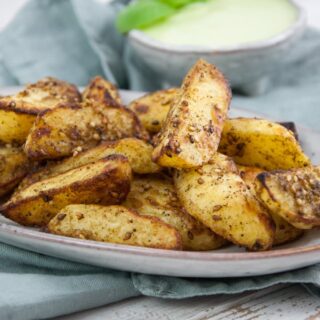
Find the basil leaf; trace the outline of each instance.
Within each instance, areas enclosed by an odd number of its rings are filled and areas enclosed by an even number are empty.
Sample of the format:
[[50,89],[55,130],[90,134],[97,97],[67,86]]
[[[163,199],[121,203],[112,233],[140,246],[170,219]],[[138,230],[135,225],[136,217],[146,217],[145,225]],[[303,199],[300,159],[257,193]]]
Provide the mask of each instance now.
[[118,32],[125,33],[133,29],[141,28],[146,27],[168,17],[177,11],[174,8],[167,4],[159,0],[140,0],[134,2],[121,11],[117,18],[116,25]]
[[189,4],[194,3],[192,2],[196,2],[205,1],[203,0],[161,0],[162,2],[171,6],[172,7],[176,8],[180,8]]

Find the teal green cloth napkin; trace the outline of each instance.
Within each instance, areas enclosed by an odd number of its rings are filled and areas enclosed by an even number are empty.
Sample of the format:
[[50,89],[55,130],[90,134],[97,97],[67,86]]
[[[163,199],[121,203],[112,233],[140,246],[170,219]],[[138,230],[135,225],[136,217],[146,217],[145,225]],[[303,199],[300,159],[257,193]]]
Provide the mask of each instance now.
[[124,299],[141,295],[141,294],[161,298],[180,299],[184,298],[217,294],[232,294],[265,288],[275,284],[284,283],[300,283],[307,286],[308,291],[320,296],[319,288],[320,284],[320,265],[305,268],[294,271],[264,276],[244,278],[195,279],[191,278],[180,278],[139,274],[133,274],[102,268],[98,268],[54,258],[20,249],[0,243],[0,320],[12,319],[17,320],[44,319],[101,306]]
[[[260,289],[279,283],[302,283],[314,294],[320,295],[320,264],[310,267],[290,272],[258,277],[226,279],[192,279],[143,275],[93,267],[54,258],[16,248],[0,243],[0,320],[11,319],[20,320],[48,318],[99,306],[142,294],[157,297],[178,299],[202,295],[239,293],[244,291]],[[114,24],[115,15],[128,1],[112,1],[105,3],[88,0],[31,0],[20,12],[13,21],[0,35],[0,86],[17,85],[38,80],[39,78],[49,75],[70,81],[79,85],[85,85],[92,76],[100,74],[124,88],[128,87],[128,72],[141,72],[151,83],[154,77],[145,70],[138,70],[125,64],[123,55],[126,40],[115,31]],[[291,52],[281,70],[275,70],[274,79],[275,89],[266,94],[256,97],[235,95],[232,105],[267,114],[274,118],[293,121],[315,129],[319,129],[320,110],[320,33],[309,30]],[[130,54],[130,48],[126,48],[126,52]]]

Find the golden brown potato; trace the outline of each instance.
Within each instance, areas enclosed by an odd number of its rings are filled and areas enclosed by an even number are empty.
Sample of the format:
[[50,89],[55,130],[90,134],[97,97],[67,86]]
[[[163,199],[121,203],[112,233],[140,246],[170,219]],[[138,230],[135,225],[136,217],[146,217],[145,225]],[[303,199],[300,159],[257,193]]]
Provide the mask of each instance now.
[[30,166],[28,159],[25,154],[21,148],[10,147],[0,147],[0,196],[2,196],[13,190],[19,183],[27,173]]
[[118,90],[115,85],[114,85],[105,79],[100,76],[97,76],[92,79],[91,80],[87,87],[83,90],[82,96],[83,100],[87,99],[91,99],[96,101],[103,102],[110,106],[117,106],[121,105],[121,99]]
[[156,218],[152,217],[142,216],[133,210],[128,209],[122,206],[75,205],[69,205],[61,210],[48,224],[48,228],[51,233],[72,237],[91,240],[138,246],[156,248],[181,250],[181,238],[178,232],[173,228]]
[[92,105],[97,112],[101,115],[106,126],[106,131],[105,136],[101,137],[105,140],[111,141],[121,139],[127,137],[135,137],[142,140],[149,141],[150,137],[148,133],[145,129],[141,124],[140,121],[134,112],[125,107],[121,106],[115,107],[106,107],[101,103],[97,103]]
[[172,89],[161,90],[154,92],[148,94],[131,102],[128,107],[131,110],[136,113],[142,124],[146,129],[149,133],[154,134],[159,132],[162,127],[164,123],[171,106],[178,95],[179,95],[180,89],[176,88],[170,88]]
[[178,168],[188,168],[201,166],[209,161],[213,156],[217,150],[224,122],[229,106],[231,95],[228,85],[225,79],[218,69],[203,60],[199,60],[188,73],[183,82],[180,95],[177,98],[172,106],[157,140],[155,149],[153,153],[153,158],[155,162],[162,166]]
[[237,169],[232,160],[216,152],[211,163],[197,169],[192,169],[177,171],[175,173],[175,184],[178,196],[182,204],[190,214],[224,238],[236,244],[246,247],[251,250],[265,250],[271,248],[274,235],[274,228],[273,221],[250,191],[245,183],[240,177]]
[[139,214],[156,217],[171,226],[177,229],[182,238],[183,249],[188,250],[194,250],[201,251],[217,249],[226,243],[226,240],[215,234],[208,228],[188,214],[182,207],[177,197],[172,181],[168,178],[162,176],[150,175],[143,177],[135,177],[131,185],[131,189],[123,205],[129,208],[135,209]]
[[57,175],[78,167],[101,159],[113,154],[120,154],[126,157],[128,160],[133,172],[140,174],[154,173],[158,172],[162,169],[151,161],[152,146],[142,140],[134,138],[126,138],[112,142],[107,142],[71,157],[63,160],[61,162],[52,164],[38,171],[27,176],[21,183],[18,189],[20,190],[34,183]]
[[[272,212],[267,209],[268,212],[271,216],[275,224],[275,233],[273,243],[273,245],[278,245],[290,242],[295,240],[304,234],[303,230],[295,228],[294,226],[289,223],[284,219],[276,212]],[[255,167],[250,167],[238,166],[240,173],[241,178],[243,179],[250,189],[251,192],[256,195],[255,188],[255,179],[257,175],[263,172],[263,170]]]
[[4,143],[10,143],[19,144],[19,145],[23,144],[35,120],[35,116],[33,115],[23,113],[19,113],[15,111],[11,111],[8,109],[1,109],[1,100],[0,103],[0,141]]
[[288,171],[280,170],[269,172],[265,172],[258,175],[255,182],[255,189],[258,196],[266,207],[272,212],[276,212],[284,219],[297,228],[302,229],[309,229],[316,226],[320,226],[320,167],[308,167],[304,168],[294,169]]
[[71,104],[61,105],[55,109],[47,111],[38,117],[33,126],[27,139],[25,146],[25,150],[29,158],[36,159],[53,159],[63,157],[86,150],[97,145],[102,141],[110,141],[132,136],[139,138],[144,137],[141,124],[135,115],[129,110],[123,107],[105,107],[102,103],[98,103],[88,99],[83,105]]
[[264,119],[237,118],[226,121],[223,130],[219,147],[219,152],[224,154],[233,158],[237,164],[259,167],[266,170],[283,169],[287,169],[307,166],[311,162],[303,152],[300,146],[296,140],[293,133],[281,125]]
[[66,82],[49,77],[27,86],[24,90],[15,95],[3,97],[0,98],[0,141],[7,143],[16,143],[20,144],[24,143],[29,132],[36,117],[40,112],[51,109],[63,102],[79,102],[81,97],[76,87]]
[[23,225],[33,225],[42,226],[46,225],[53,216],[63,208],[70,204],[93,204],[97,203],[110,204],[116,204],[123,201],[130,189],[131,169],[129,164],[126,158],[120,155],[111,155],[106,158],[66,172],[51,178],[33,184],[17,193],[6,203],[2,207],[2,212],[9,218]]

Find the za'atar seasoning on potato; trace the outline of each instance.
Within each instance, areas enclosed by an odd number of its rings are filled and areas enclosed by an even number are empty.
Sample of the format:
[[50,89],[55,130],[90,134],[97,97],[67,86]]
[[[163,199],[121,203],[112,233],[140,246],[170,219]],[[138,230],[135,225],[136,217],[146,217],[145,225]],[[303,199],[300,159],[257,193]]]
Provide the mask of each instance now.
[[132,137],[141,138],[147,140],[149,136],[144,130],[137,116],[130,110],[122,106],[110,107],[109,103],[91,100],[87,100],[81,104],[64,104],[52,110],[50,110],[40,115],[35,122],[26,141],[25,150],[29,158],[36,160],[62,158],[86,150],[99,144],[104,141],[112,141],[127,137]]
[[45,226],[51,218],[67,205],[80,203],[89,204],[116,204],[124,200],[130,189],[131,173],[131,168],[126,158],[120,155],[112,155],[105,158],[89,164],[85,165],[33,184],[17,193],[7,202],[2,206],[1,211],[9,218],[23,225],[40,226]]
[[310,161],[303,151],[295,137],[293,132],[281,125],[264,119],[246,118],[235,118],[226,120],[223,130],[219,147],[219,152],[224,154],[233,158],[236,163],[242,165],[259,167],[266,170],[285,169],[304,167],[310,165]]
[[[274,236],[273,245],[279,245],[291,242],[303,235],[304,231],[295,227],[283,218],[278,214],[277,210],[271,211],[265,207],[267,212],[269,213],[273,220],[275,224],[275,232]],[[255,180],[258,174],[265,172],[262,169],[254,167],[237,166],[241,177],[245,182],[250,189],[251,192],[259,198],[259,194],[256,194],[255,187]]]
[[181,238],[176,229],[163,222],[159,219],[149,216],[141,216],[135,210],[126,208],[122,206],[80,205],[69,205],[61,210],[48,224],[48,229],[51,233],[83,239],[147,247],[156,248],[182,250]]
[[156,217],[171,226],[177,229],[182,239],[183,250],[190,250],[201,251],[217,249],[227,243],[227,241],[213,232],[199,221],[190,216],[182,206],[177,197],[172,180],[168,177],[153,174],[134,178],[132,182],[130,191],[123,205],[129,208],[135,209],[139,214]]
[[229,107],[231,97],[231,93],[227,82],[221,72],[214,66],[208,63],[203,60],[199,60],[191,69],[186,76],[184,80],[179,94],[171,108],[161,131],[155,142],[156,145],[153,154],[153,160],[161,166],[177,168],[189,168],[201,166],[209,161],[217,151],[224,123]]
[[158,172],[162,169],[151,160],[152,146],[145,141],[134,138],[125,138],[116,141],[112,141],[103,143],[86,151],[78,153],[71,157],[65,159],[59,162],[52,163],[25,177],[19,186],[17,192],[36,182],[46,179],[65,172],[101,159],[113,154],[119,154],[125,156],[128,160],[133,172],[140,174],[145,174]]
[[2,97],[0,99],[0,141],[4,143],[15,143],[20,145],[24,143],[31,128],[38,114],[40,113],[54,108],[61,103],[73,103],[80,102],[81,96],[77,88],[73,85],[64,81],[49,77],[47,77],[27,86],[21,91],[14,95]]
[[207,226],[216,233],[235,244],[246,247],[250,250],[265,250],[270,249],[273,243],[274,233],[274,225],[272,219],[248,188],[244,181],[240,177],[237,167],[231,159],[223,155],[217,153],[210,163],[198,168],[180,170],[176,170],[174,179],[178,196],[182,204],[190,214]]
[[320,226],[320,167],[316,167],[310,166],[310,167],[287,170],[280,170],[262,173],[258,175],[255,181],[255,189],[258,196],[263,203],[271,212],[275,212],[295,227],[302,229],[309,229]]

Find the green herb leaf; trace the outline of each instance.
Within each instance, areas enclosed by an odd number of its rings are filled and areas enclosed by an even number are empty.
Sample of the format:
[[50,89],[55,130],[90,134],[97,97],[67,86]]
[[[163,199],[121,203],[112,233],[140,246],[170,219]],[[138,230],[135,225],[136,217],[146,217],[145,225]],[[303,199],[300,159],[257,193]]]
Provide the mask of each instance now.
[[165,3],[160,0],[140,0],[134,2],[125,8],[118,16],[116,24],[117,28],[121,33],[125,33],[133,29],[141,28],[149,26],[163,19],[168,17],[177,11],[171,6]]
[[161,0],[162,2],[171,6],[172,7],[176,8],[180,8],[189,4],[194,3],[192,2],[196,2],[205,1],[203,0]]

